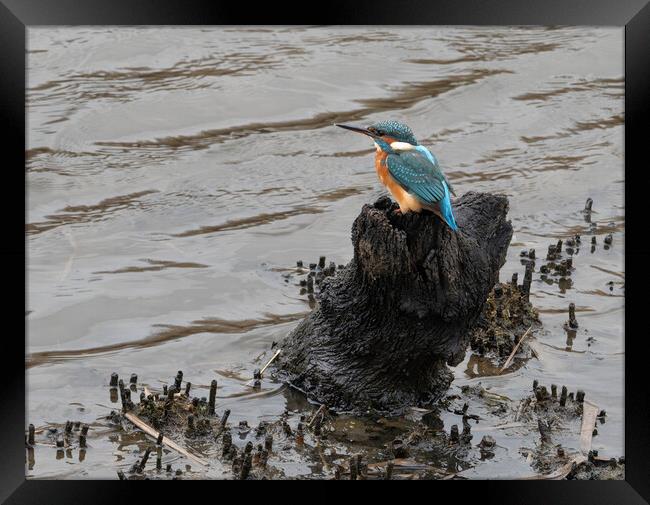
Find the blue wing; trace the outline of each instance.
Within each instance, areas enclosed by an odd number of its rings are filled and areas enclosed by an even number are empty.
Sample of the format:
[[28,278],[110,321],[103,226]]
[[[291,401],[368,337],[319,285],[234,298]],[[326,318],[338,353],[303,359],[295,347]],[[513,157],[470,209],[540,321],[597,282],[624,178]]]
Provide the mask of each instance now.
[[[431,162],[439,170],[441,170],[437,159],[425,146],[419,145],[414,148],[418,151],[424,154]],[[441,172],[443,177],[449,189],[454,196],[457,196],[451,184],[447,179],[445,175]]]
[[400,186],[420,200],[424,204],[430,207],[434,207],[438,204],[443,218],[453,231],[457,229],[451,206],[448,183],[437,165],[431,162],[428,156],[419,150],[408,150],[387,155],[386,161],[389,173]]
[[414,195],[425,204],[432,205],[439,202],[445,198],[444,178],[438,168],[430,161],[426,155],[418,151],[413,150],[387,155],[387,166],[390,174],[405,190]]

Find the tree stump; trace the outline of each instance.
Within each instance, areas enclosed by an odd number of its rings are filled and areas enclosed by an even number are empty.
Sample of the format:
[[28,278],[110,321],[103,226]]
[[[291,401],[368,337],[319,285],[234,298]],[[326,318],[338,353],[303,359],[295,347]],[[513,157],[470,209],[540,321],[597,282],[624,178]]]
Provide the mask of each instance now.
[[463,360],[469,340],[469,332],[482,310],[488,294],[498,279],[512,234],[511,224],[506,219],[508,201],[505,196],[470,192],[455,201],[454,211],[460,230],[456,234],[430,212],[401,214],[396,211],[398,205],[385,196],[372,205],[364,205],[352,228],[354,255],[350,263],[335,275],[322,281],[319,306],[292,331],[281,344],[282,352],[276,362],[280,375],[293,387],[302,391],[311,399],[337,411],[398,413],[408,407],[429,404],[437,400],[448,388],[453,377],[445,364],[456,365]]

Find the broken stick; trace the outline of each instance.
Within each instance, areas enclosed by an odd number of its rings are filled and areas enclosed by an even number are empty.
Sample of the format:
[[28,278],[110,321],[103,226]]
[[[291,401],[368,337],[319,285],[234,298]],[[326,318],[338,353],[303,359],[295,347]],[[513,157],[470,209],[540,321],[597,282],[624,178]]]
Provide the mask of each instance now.
[[326,405],[322,404],[317,411],[310,420],[307,425],[309,427],[311,427],[314,422],[319,414],[324,410],[325,406]]
[[[125,416],[130,422],[147,434],[158,440],[160,435],[160,433],[141,419],[141,418],[131,412],[127,412]],[[183,448],[168,438],[163,436],[162,439],[162,443],[173,449],[202,466],[207,466],[208,463],[203,459],[193,455]]]
[[584,400],[583,405],[583,412],[580,439],[580,449],[583,454],[587,455],[591,449],[593,432],[599,410],[597,406],[587,400]]
[[526,331],[515,346],[502,367],[499,371],[499,375],[509,366],[513,359],[518,349],[532,328],[532,324]]
[[[270,359],[266,364],[260,371],[259,373],[259,377],[261,377],[264,372],[268,367],[277,357],[281,352],[281,349],[278,349],[276,352]],[[249,386],[253,383],[255,379],[251,379],[253,380],[248,381],[246,385]]]
[[570,461],[555,471],[548,474],[537,475],[525,477],[520,478],[519,480],[562,480],[570,473],[572,469],[574,464],[578,465],[588,459],[582,455],[577,455]]

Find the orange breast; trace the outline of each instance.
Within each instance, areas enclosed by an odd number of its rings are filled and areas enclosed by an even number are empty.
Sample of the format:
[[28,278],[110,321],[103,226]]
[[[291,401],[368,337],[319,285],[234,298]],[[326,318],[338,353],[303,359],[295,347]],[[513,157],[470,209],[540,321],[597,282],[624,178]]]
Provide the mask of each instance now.
[[417,198],[405,191],[393,178],[388,171],[386,162],[387,154],[380,150],[378,150],[375,159],[375,166],[377,174],[381,182],[389,191],[399,205],[402,212],[414,211],[415,212],[420,212],[424,206],[417,199]]
[[386,163],[387,153],[383,152],[382,150],[378,149],[375,158],[375,166],[376,172],[382,184],[387,185],[390,177]]

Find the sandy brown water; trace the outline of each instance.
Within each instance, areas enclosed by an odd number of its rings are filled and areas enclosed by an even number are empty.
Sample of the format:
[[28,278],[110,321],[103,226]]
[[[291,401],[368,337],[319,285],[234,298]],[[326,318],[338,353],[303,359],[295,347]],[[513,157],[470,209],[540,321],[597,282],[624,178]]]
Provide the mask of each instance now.
[[[78,419],[91,424],[90,449],[82,462],[76,455],[57,459],[53,448],[38,448],[27,475],[39,478],[114,478],[116,470],[132,465],[141,437],[126,437],[98,419],[114,409],[106,385],[113,370],[125,378],[135,371],[143,382],[158,388],[182,369],[195,388],[207,388],[213,378],[219,379],[218,406],[232,409],[232,422],[268,420],[301,403],[296,394],[266,378],[261,394],[245,387],[263,352],[292,329],[310,308],[293,283],[284,281],[280,270],[324,256],[338,264],[351,260],[350,228],[362,205],[385,193],[374,172],[369,140],[333,127],[334,122],[366,123],[389,118],[405,121],[436,155],[459,195],[471,190],[507,194],[514,234],[501,281],[522,270],[520,249],[534,248],[542,259],[549,244],[580,233],[584,245],[574,258],[573,285],[547,284],[534,275],[531,299],[540,310],[544,327],[534,335],[538,356],[513,373],[497,377],[470,355],[456,368],[453,389],[477,382],[515,400],[528,393],[533,379],[580,388],[609,415],[593,445],[604,456],[623,456],[624,173],[623,168],[623,30],[619,28],[564,27],[545,28],[467,27],[378,28],[220,27],[172,28],[30,28],[28,32],[27,271],[27,420],[40,429]],[[499,477],[530,473],[515,432],[494,434],[502,449],[490,463],[475,465],[468,476]],[[569,302],[575,302],[580,329],[569,346],[563,326]],[[286,463],[287,476],[309,475],[312,468]],[[589,196],[594,201],[590,223],[580,212]],[[219,478],[221,468],[211,468],[199,476]],[[613,247],[603,248],[603,238],[612,232]],[[452,413],[445,418],[446,428],[459,420]],[[594,253],[589,248],[592,233],[598,239]]]

